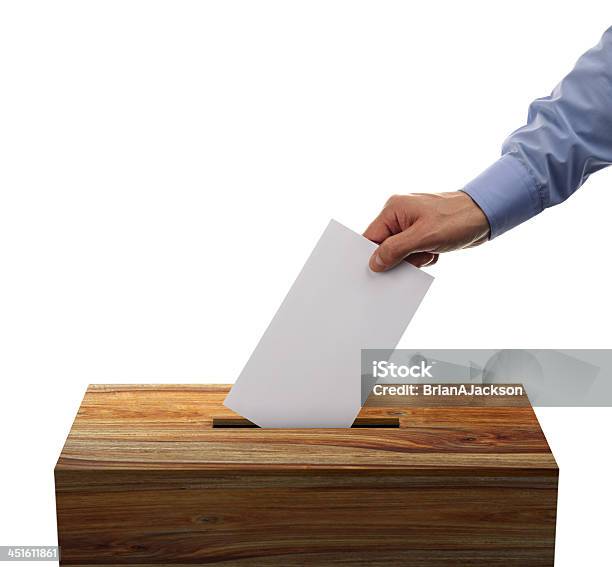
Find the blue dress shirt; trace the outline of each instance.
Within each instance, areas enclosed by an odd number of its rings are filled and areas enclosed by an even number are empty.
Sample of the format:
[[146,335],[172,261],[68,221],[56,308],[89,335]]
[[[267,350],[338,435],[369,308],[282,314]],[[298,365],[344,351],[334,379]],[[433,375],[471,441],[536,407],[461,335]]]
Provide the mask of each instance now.
[[612,163],[612,26],[604,34],[599,44],[583,55],[574,68],[555,88],[550,96],[536,100],[530,105],[527,124],[511,134],[502,145],[502,157],[463,189],[482,209],[489,221],[493,238],[566,199],[584,183],[590,174]]

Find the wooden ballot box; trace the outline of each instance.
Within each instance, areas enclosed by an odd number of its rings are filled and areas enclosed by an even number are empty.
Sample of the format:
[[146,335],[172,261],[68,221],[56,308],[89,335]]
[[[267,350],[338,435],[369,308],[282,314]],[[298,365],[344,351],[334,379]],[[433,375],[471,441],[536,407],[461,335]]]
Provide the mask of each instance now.
[[364,407],[353,429],[259,429],[225,408],[222,403],[230,386],[164,385],[89,386],[55,469],[58,532],[62,565],[217,565],[222,567],[331,565],[352,566],[553,566],[554,554],[558,468],[527,397],[489,398],[477,408],[434,397],[426,408],[397,396],[379,399],[377,405]]

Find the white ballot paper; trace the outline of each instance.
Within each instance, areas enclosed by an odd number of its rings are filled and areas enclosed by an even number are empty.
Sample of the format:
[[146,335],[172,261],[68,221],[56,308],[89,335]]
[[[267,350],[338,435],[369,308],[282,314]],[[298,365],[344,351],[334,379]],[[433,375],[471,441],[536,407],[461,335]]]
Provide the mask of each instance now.
[[368,260],[377,245],[332,219],[327,227],[225,400],[227,407],[261,427],[270,428],[349,428],[361,409],[361,349],[394,349],[432,282],[433,277],[405,262],[385,273],[374,273],[369,269]]

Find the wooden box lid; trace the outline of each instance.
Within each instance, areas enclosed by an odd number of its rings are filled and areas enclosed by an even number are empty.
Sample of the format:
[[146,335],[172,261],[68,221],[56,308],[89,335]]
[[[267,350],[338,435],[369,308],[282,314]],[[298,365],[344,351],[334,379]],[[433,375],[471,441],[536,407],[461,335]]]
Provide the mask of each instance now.
[[350,429],[267,429],[240,427],[241,419],[222,405],[230,385],[90,385],[86,393],[58,461],[55,471],[160,470],[208,471],[213,472],[242,471],[274,472],[297,471],[302,473],[338,470],[348,471],[409,473],[413,471],[434,470],[472,471],[476,469],[521,474],[531,471],[536,474],[557,474],[557,465],[528,399],[494,399],[479,407],[452,405],[434,399],[429,407],[420,407],[407,401],[400,406],[395,396],[379,400],[375,407],[365,406],[359,417],[361,427]]

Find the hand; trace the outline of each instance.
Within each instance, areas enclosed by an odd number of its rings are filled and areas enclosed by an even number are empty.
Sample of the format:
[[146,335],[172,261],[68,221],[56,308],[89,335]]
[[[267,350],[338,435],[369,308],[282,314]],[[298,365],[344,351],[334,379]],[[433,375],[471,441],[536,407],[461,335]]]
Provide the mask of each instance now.
[[391,269],[404,259],[417,267],[432,265],[437,261],[439,253],[475,246],[488,240],[490,228],[486,216],[470,196],[458,190],[450,193],[397,195],[390,198],[381,212],[364,233],[365,237],[380,245],[369,260],[370,268],[377,273]]

